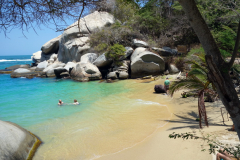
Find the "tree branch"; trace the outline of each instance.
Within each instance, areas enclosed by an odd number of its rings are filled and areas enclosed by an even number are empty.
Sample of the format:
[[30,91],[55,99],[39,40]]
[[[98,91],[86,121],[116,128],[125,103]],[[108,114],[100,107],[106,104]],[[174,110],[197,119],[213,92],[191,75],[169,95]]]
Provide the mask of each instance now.
[[236,58],[239,47],[240,37],[240,19],[239,21],[238,28],[237,37],[235,43],[234,51],[233,52],[230,62],[228,64],[229,70],[231,68],[234,63],[235,59]]
[[79,33],[81,33],[80,30],[80,20],[85,7],[85,3],[84,0],[83,1],[83,6],[81,7],[83,7],[79,16],[78,23]]

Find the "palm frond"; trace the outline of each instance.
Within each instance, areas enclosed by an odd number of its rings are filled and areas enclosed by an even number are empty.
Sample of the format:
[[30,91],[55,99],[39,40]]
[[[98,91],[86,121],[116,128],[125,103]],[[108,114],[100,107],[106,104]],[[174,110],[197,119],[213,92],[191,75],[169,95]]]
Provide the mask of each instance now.
[[206,66],[205,53],[197,53],[193,55],[196,55],[203,65],[204,64]]
[[204,87],[205,83],[201,80],[195,76],[193,75],[189,76],[187,77],[189,78],[178,80],[180,81],[176,81],[171,84],[169,90],[170,95],[172,96],[174,93],[175,92],[182,89],[195,89],[199,90],[204,89]]
[[207,73],[201,69],[199,68],[192,68],[191,71],[190,70],[188,74],[189,76],[194,75],[198,77],[202,77],[199,79],[207,79]]
[[207,75],[208,72],[207,67],[203,64],[201,64],[193,60],[192,61],[188,61],[185,63],[192,64],[191,68],[196,68],[200,69],[206,73]]

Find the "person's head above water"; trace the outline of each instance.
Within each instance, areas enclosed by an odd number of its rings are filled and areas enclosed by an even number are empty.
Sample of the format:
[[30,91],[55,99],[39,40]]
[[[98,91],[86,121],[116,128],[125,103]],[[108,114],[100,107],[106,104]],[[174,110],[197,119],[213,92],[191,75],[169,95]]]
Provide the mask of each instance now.
[[75,100],[74,98],[74,102],[77,102],[76,98]]
[[59,101],[58,105],[62,105],[63,103],[61,99],[59,99]]

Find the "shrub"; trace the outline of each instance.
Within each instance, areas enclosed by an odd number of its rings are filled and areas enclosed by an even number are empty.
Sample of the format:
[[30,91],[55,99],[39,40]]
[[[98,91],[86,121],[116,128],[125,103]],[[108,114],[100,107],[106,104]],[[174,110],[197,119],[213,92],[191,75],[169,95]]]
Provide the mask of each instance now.
[[234,46],[235,44],[235,40],[237,35],[235,31],[229,27],[225,26],[224,25],[220,31],[218,31],[218,30],[214,32],[212,32],[213,35],[216,41],[218,46],[219,46],[221,54],[224,58],[231,56],[231,54],[233,51]]
[[100,43],[100,44],[94,47],[94,50],[100,53],[102,53],[107,50],[108,46],[106,43]]
[[89,40],[90,46],[94,48],[97,52],[102,52],[106,51],[107,47],[105,46],[111,46],[118,43],[119,44],[126,46],[132,46],[132,39],[136,38],[145,40],[144,39],[143,35],[142,35],[137,31],[133,31],[131,27],[126,25],[122,25],[120,22],[116,22],[116,23],[108,27],[105,27],[100,30],[97,30],[90,35]]
[[114,44],[114,45],[109,47],[105,55],[106,55],[107,58],[113,60],[113,63],[118,66],[123,65],[121,64],[123,63],[119,62],[119,58],[125,55],[125,52],[126,50],[123,45],[118,44]]

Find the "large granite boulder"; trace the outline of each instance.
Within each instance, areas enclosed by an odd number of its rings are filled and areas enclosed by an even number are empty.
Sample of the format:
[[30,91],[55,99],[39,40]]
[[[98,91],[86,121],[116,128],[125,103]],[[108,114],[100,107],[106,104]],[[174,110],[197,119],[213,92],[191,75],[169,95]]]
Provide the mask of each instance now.
[[148,51],[138,52],[139,51],[135,52],[135,50],[131,57],[131,78],[137,78],[146,76],[151,75],[158,75],[163,72],[164,72],[165,68],[165,63],[163,59],[163,58],[156,54]]
[[112,60],[108,60],[105,55],[105,53],[104,53],[98,57],[98,58],[92,63],[98,67],[102,68],[109,67],[112,63],[113,61]]
[[58,60],[63,62],[66,63],[70,61],[80,62],[80,57],[89,51],[90,47],[89,42],[88,44],[89,37],[88,39],[89,34],[98,29],[107,25],[112,24],[116,21],[115,20],[114,17],[110,14],[106,12],[101,12],[95,11],[95,12],[84,17],[80,19],[80,29],[78,26],[78,21],[77,21],[68,27],[66,29],[63,33],[59,41],[59,43]]
[[0,119],[0,143],[1,141],[0,150],[0,159],[3,160],[21,160],[32,159],[34,154],[41,143],[41,141],[35,136],[23,128],[13,123],[9,122],[1,121]]
[[42,52],[45,54],[57,53],[58,51],[59,45],[59,41],[61,37],[61,35],[59,35],[59,36],[53,39],[52,39],[44,44],[41,48]]
[[41,62],[41,59],[42,51],[40,51],[33,53],[33,55],[31,57],[32,61],[37,64]]
[[123,72],[119,72],[119,79],[128,79],[129,76],[128,72],[121,71]]
[[38,63],[38,64],[35,71],[43,71],[46,67],[47,69],[48,63],[47,61],[46,61],[45,61]]
[[26,68],[26,69],[30,68],[30,65],[28,64],[25,64],[21,65],[16,65],[5,68],[5,69],[10,70],[15,70],[19,68]]
[[81,62],[86,63],[93,63],[98,57],[99,56],[95,53],[86,53],[88,54],[83,54],[85,55],[81,56]]
[[55,77],[54,69],[58,68],[59,66],[60,68],[65,66],[65,63],[59,62],[54,62],[54,63],[50,65],[42,71],[44,72],[42,73],[45,73],[46,77]]
[[131,47],[125,47],[126,51],[125,50],[125,55],[123,55],[123,56],[119,58],[119,60],[123,60],[128,58],[129,57],[130,57],[133,52],[133,48]]
[[148,43],[145,42],[141,40],[135,39],[133,39],[133,45],[137,47],[148,47],[149,46]]
[[48,61],[52,56],[52,58],[55,62],[56,58],[53,57],[56,57],[56,54],[53,53],[49,54],[45,54],[41,51],[39,51],[34,53],[33,54],[31,57],[32,60],[36,65],[41,62],[46,61]]
[[154,89],[156,93],[166,93],[166,91],[163,85],[155,85]]
[[107,76],[107,79],[113,79],[113,80],[118,78],[116,72],[109,72]]
[[132,62],[134,58],[135,58],[143,52],[148,50],[147,49],[143,47],[139,47],[137,48],[136,48],[132,54],[130,59],[131,59]]
[[70,70],[74,68],[76,65],[76,63],[72,62],[68,62],[65,66],[64,68],[69,72],[70,72]]
[[98,80],[102,78],[101,74],[99,70],[96,66],[91,63],[86,63],[80,62],[78,63],[77,63],[76,67],[75,67],[71,70],[70,75],[72,79],[77,81],[84,82],[92,80]]
[[14,78],[25,77],[30,79],[36,76],[38,74],[36,73],[35,72],[30,70],[30,69],[23,68],[19,68],[15,70],[10,74],[11,78]]

